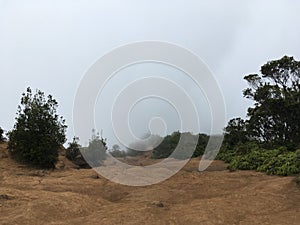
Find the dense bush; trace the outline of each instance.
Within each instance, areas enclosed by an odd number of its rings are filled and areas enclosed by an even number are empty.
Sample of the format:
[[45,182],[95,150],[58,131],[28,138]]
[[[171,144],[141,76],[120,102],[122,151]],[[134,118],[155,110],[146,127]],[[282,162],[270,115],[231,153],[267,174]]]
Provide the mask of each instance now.
[[152,154],[152,158],[157,159],[166,158],[170,156],[173,152],[178,144],[180,138],[180,134],[179,132],[175,132],[170,135],[167,135],[159,145],[154,149]]
[[65,141],[65,133],[66,127],[64,119],[56,114],[56,110],[59,104],[49,95],[46,100],[44,93],[38,90],[34,95],[29,87],[26,93],[23,93],[21,100],[21,104],[18,108],[16,120],[13,130],[8,133],[9,138],[8,147],[12,156],[16,159],[31,165],[47,168],[53,167],[58,159],[58,150]]
[[66,156],[69,160],[74,161],[78,156],[78,155],[82,154],[80,152],[80,147],[81,147],[78,143],[79,138],[78,137],[74,137],[72,142],[70,142],[68,148],[66,150]]
[[[175,132],[170,135],[167,135],[159,145],[154,149],[152,154],[152,158],[157,159],[166,158],[172,155],[172,157],[179,159],[185,159],[190,158],[190,156],[194,157],[198,157],[204,154],[205,150],[206,147],[208,142],[209,136],[205,134],[194,135],[188,132],[186,133]],[[181,141],[185,142],[181,142],[181,146],[178,146],[180,138],[181,138],[184,137]],[[173,153],[176,148],[177,148],[177,152],[173,154]],[[194,143],[197,143],[195,147]]]
[[113,150],[109,153],[114,157],[121,158],[123,157],[126,157],[127,156],[126,151],[118,150]]
[[127,149],[125,154],[128,156],[138,156],[143,155],[152,151],[156,146],[160,144],[163,139],[162,137],[158,135],[146,134],[141,137],[141,141],[138,141],[130,143]]
[[81,148],[81,151],[80,151],[84,158],[87,163],[92,167],[97,167],[102,165],[104,160],[106,159],[107,155],[106,150],[107,152],[106,140],[98,135],[93,134],[91,139],[87,148]]
[[300,173],[300,150],[298,150],[294,152],[288,152],[278,155],[277,157],[273,157],[267,161],[265,161],[263,165],[259,166],[256,171],[265,172],[271,175],[282,175],[284,176],[296,174]]
[[93,134],[92,138],[89,142],[89,146],[85,148],[80,146],[78,143],[79,139],[78,137],[74,137],[72,142],[70,142],[68,147],[66,150],[66,157],[75,164],[81,168],[90,168],[94,167],[101,166],[103,162],[106,158],[106,140],[102,138],[101,138],[97,135]]
[[232,145],[230,144],[229,146],[226,141],[227,140],[225,140],[219,152],[216,157],[216,159],[224,161],[227,163],[230,163],[233,159],[234,157],[238,156],[242,156],[254,150],[259,150],[261,149],[257,143],[253,142],[242,143],[240,142],[235,144],[234,147],[230,148]]
[[125,157],[126,157],[126,151],[121,150],[119,145],[118,144],[114,144],[112,147],[112,148],[109,153],[114,157],[120,157],[118,158]]
[[227,163],[229,163],[236,157],[240,155],[236,152],[237,151],[227,149],[223,146],[222,146],[220,151],[219,152],[216,157],[217,160],[221,160]]
[[243,145],[249,141],[247,135],[247,128],[248,122],[240,118],[235,118],[230,120],[224,130],[225,131],[224,140],[228,148],[232,148],[236,145],[238,144]]
[[230,155],[227,159],[227,162],[230,162],[228,166],[229,169],[254,170],[262,172],[266,172],[267,174],[274,175],[291,175],[300,173],[300,150],[293,152],[287,151],[285,147],[280,148],[272,150],[266,150],[262,149],[258,150],[254,150],[244,155],[237,155],[235,151],[231,151],[227,154]]
[[197,145],[192,157],[198,157],[203,155],[205,151],[207,144],[208,144],[209,136],[205,134],[199,134],[198,139]]

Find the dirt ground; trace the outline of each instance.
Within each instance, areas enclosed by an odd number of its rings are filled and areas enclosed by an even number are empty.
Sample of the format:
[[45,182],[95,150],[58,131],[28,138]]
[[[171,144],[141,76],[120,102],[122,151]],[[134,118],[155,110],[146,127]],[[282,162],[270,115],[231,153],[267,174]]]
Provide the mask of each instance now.
[[143,187],[133,187],[115,184],[97,175],[92,169],[76,169],[66,163],[64,169],[58,169],[50,171],[31,169],[16,163],[9,158],[3,143],[0,147],[0,224],[99,224],[103,225],[120,224],[137,225],[160,224],[200,225],[219,224],[233,225],[237,224],[244,225],[262,224],[295,225],[300,225],[300,188],[293,177],[286,177],[270,176],[252,171],[241,171],[229,172],[223,162],[216,161],[204,172],[197,171],[199,159],[192,159],[187,166],[174,176],[159,184]]

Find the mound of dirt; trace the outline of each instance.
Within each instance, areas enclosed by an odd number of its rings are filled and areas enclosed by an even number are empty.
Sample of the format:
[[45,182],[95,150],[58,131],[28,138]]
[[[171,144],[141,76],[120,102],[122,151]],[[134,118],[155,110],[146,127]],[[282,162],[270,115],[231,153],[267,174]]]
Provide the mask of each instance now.
[[[296,183],[294,177],[286,177],[270,176],[252,171],[240,171],[230,172],[226,170],[226,164],[220,161],[214,161],[207,171],[198,172],[199,159],[193,159],[179,172],[169,179],[158,184],[144,187],[137,187],[125,186],[111,182],[99,176],[91,169],[77,169],[65,159],[62,153],[60,160],[64,165],[60,169],[50,170],[42,170],[32,169],[16,163],[7,156],[0,158],[0,224],[102,224],[106,225],[125,224],[131,225],[148,224],[188,224],[236,224],[245,225],[262,224],[299,225],[300,217],[300,188]],[[129,159],[135,163],[152,164],[158,161],[142,158],[144,159]],[[0,154],[6,152],[4,144],[0,144]]]

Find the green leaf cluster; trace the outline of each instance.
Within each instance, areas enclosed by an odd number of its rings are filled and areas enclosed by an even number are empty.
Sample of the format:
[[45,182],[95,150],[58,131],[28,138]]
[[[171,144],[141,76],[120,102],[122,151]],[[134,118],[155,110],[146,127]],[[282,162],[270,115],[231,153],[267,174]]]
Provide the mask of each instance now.
[[38,90],[33,94],[31,89],[27,88],[27,92],[22,94],[21,103],[18,107],[16,122],[12,131],[8,132],[9,141],[8,143],[8,147],[12,156],[22,162],[35,166],[47,168],[53,167],[58,159],[58,152],[60,148],[66,141],[65,132],[67,127],[63,118],[57,114],[58,102],[49,94],[46,98],[44,93]]

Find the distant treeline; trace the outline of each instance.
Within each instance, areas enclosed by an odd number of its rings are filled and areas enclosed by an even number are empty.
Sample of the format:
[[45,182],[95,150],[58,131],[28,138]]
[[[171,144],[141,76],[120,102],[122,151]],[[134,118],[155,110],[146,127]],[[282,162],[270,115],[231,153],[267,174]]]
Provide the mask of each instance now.
[[[161,137],[157,135],[150,136],[146,142],[142,141],[133,143],[125,150],[121,151],[119,148],[115,149],[113,148],[110,152],[113,156],[117,157],[134,156],[145,154],[145,152],[151,152],[151,157],[155,159],[159,159],[166,158],[170,156],[174,158],[180,159],[184,159],[192,157],[197,157],[203,154],[209,138],[209,136],[205,134],[200,134],[196,135],[188,132],[184,133],[179,133],[181,132],[177,131],[171,134],[164,137]],[[177,148],[176,153],[172,154],[176,148]],[[180,137],[181,139],[181,143],[179,146]]]

